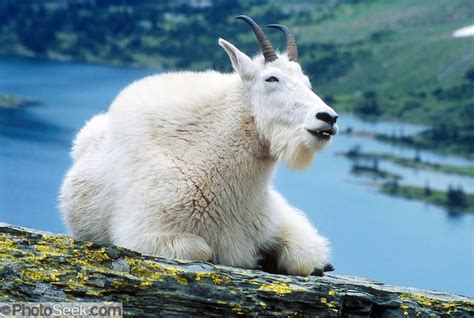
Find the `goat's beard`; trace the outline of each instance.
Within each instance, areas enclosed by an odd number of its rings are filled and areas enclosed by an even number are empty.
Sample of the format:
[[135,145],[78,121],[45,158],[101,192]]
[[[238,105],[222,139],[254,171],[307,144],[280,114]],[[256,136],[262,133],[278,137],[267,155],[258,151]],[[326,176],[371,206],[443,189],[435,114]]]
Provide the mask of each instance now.
[[[274,129],[271,134],[270,138],[270,152],[274,157],[282,160],[289,168],[296,169],[308,169],[311,165],[315,157],[315,153],[322,149],[328,143],[310,139],[315,137],[310,136],[307,132],[301,129],[287,129]],[[309,142],[308,140],[313,140]]]

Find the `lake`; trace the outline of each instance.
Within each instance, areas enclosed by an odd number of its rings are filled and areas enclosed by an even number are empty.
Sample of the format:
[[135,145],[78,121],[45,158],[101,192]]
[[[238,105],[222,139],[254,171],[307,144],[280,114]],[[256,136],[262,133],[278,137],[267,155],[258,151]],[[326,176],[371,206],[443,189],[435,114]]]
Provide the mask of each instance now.
[[[362,276],[392,284],[453,292],[473,296],[473,265],[474,251],[473,232],[474,216],[467,214],[451,214],[440,208],[420,202],[391,197],[379,193],[369,180],[351,175],[351,163],[346,158],[335,155],[336,151],[345,151],[358,144],[368,151],[386,151],[403,156],[413,157],[415,153],[413,149],[401,148],[354,136],[339,135],[335,137],[331,145],[318,156],[312,168],[306,171],[291,171],[280,165],[274,178],[276,186],[292,204],[304,211],[322,234],[328,237],[333,247],[333,262],[337,274]],[[43,105],[27,107],[19,110],[0,110],[0,221],[42,230],[63,233],[67,232],[59,215],[57,198],[61,181],[70,164],[69,150],[73,136],[92,115],[106,111],[110,102],[123,87],[134,80],[158,71],[147,69],[123,68],[92,65],[8,58],[1,58],[0,63],[0,93],[13,94],[41,101]],[[418,171],[394,167],[407,183],[422,184],[429,180],[430,186],[444,188],[448,184],[460,185],[469,190],[474,189],[473,179],[424,171]],[[340,120],[341,131],[350,126],[355,130],[390,131],[400,129],[406,132],[416,131],[420,127],[395,123],[368,123],[341,113]],[[423,159],[462,165],[473,163],[462,158],[422,152]],[[391,168],[388,163],[380,163],[381,168]]]

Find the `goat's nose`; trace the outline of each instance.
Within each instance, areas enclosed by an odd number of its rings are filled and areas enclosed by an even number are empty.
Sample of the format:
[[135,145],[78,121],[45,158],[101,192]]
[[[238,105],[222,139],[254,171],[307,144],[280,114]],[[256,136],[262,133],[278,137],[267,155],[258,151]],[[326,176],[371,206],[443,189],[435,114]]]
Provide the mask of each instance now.
[[336,116],[335,114],[334,116],[326,112],[319,112],[316,114],[316,118],[329,124],[335,124],[338,118],[337,114]]

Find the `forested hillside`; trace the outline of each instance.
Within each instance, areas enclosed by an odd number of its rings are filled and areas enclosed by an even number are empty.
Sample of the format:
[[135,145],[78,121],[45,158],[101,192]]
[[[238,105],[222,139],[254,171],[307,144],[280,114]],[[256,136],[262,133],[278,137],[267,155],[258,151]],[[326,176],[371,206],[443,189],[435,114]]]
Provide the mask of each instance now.
[[[228,71],[230,67],[224,52],[217,44],[218,37],[226,38],[248,53],[256,53],[258,47],[246,24],[231,19],[236,15],[244,13],[251,16],[262,25],[270,23],[282,23],[291,26],[297,36],[303,67],[310,76],[316,90],[338,109],[348,110],[369,118],[391,118],[424,123],[432,126],[431,130],[411,138],[396,137],[398,141],[421,147],[472,154],[474,141],[474,47],[474,38],[452,38],[452,32],[474,22],[474,7],[471,0],[446,1],[442,0],[396,1],[345,0],[303,1],[152,1],[148,0],[134,1],[51,1],[23,1],[5,0],[0,2],[0,55],[26,56],[125,65],[156,66],[168,69],[203,69],[211,67]],[[284,40],[279,32],[268,30],[268,34],[277,47],[284,48]]]

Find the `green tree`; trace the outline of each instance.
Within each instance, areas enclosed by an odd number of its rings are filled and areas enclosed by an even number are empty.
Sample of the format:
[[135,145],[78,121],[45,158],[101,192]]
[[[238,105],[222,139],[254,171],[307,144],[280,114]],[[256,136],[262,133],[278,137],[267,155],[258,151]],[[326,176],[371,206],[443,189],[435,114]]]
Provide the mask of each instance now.
[[365,91],[363,94],[362,98],[356,106],[356,112],[360,114],[376,116],[381,114],[381,110],[379,106],[378,96],[376,92],[374,91]]
[[454,186],[449,186],[448,189],[446,196],[447,194],[447,205],[454,208],[461,208],[465,207],[467,203],[466,198],[466,196],[464,190],[460,186],[456,188],[452,187]]
[[424,190],[424,195],[427,196],[431,196],[432,194],[432,190],[430,186],[428,179],[425,183]]
[[474,83],[474,66],[470,68],[466,71],[465,76],[466,79],[471,82]]

